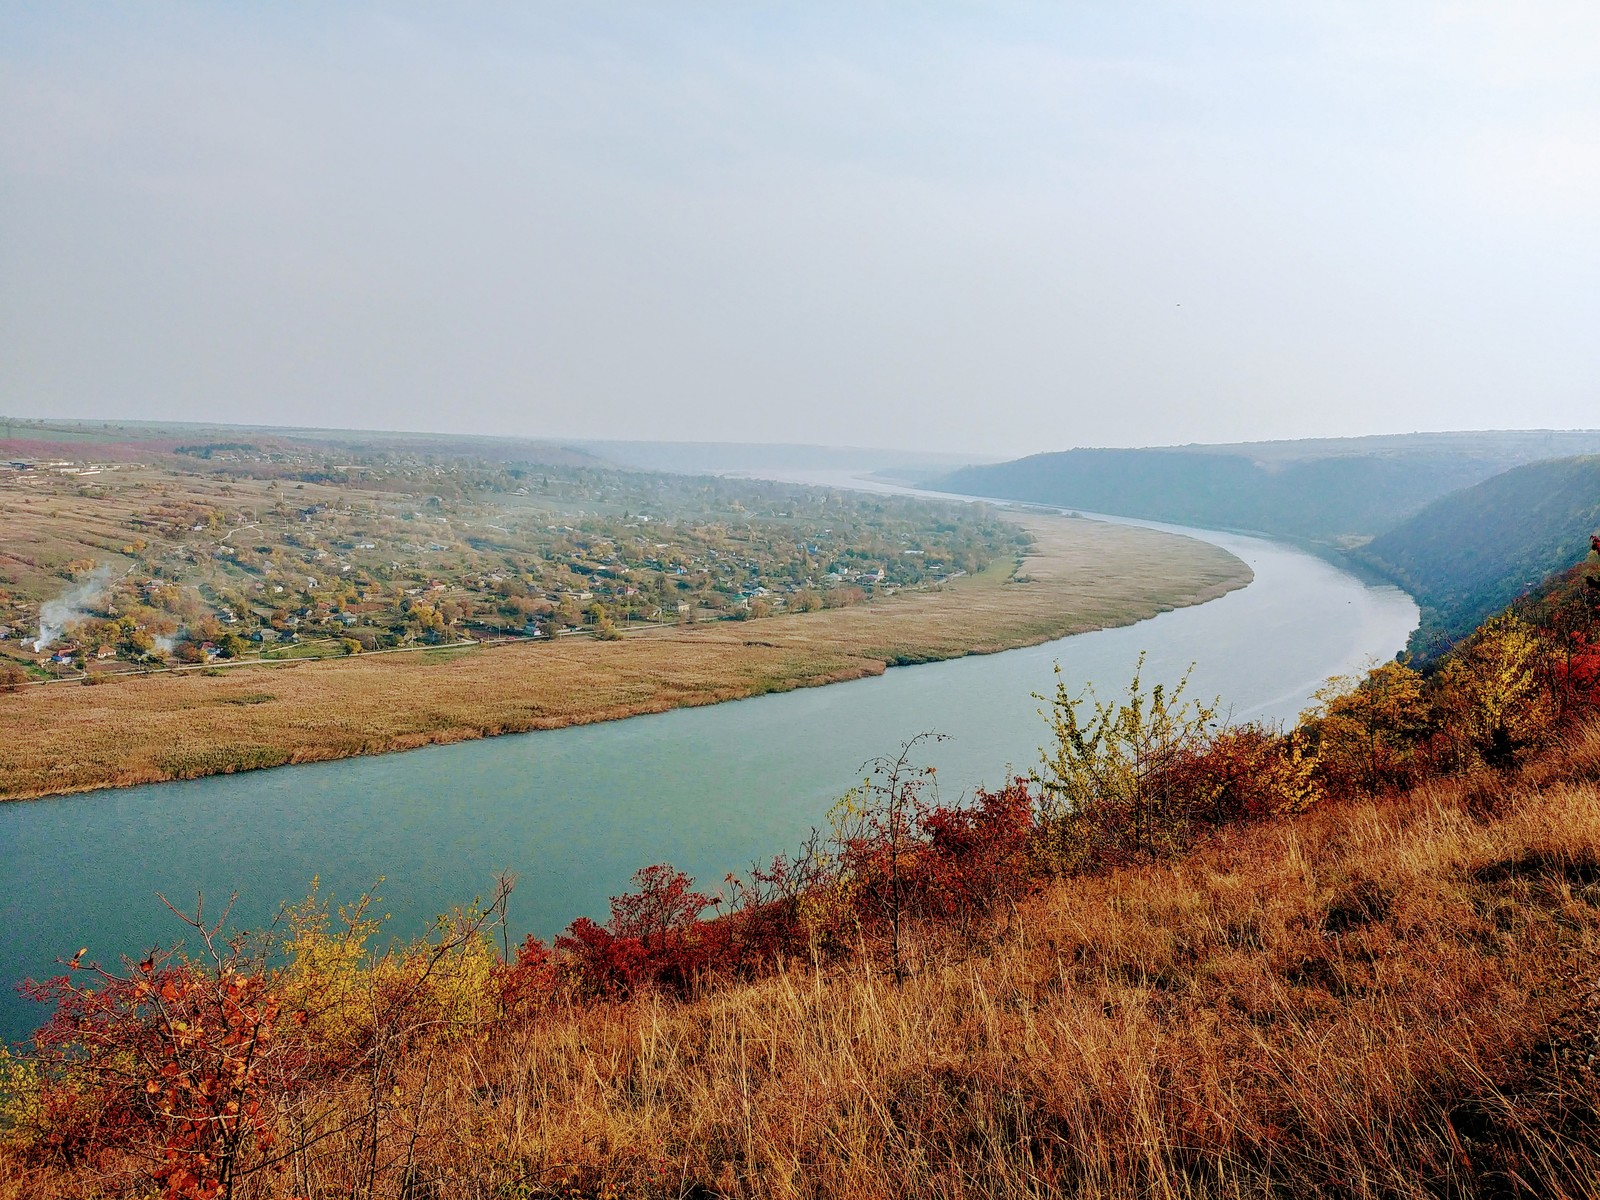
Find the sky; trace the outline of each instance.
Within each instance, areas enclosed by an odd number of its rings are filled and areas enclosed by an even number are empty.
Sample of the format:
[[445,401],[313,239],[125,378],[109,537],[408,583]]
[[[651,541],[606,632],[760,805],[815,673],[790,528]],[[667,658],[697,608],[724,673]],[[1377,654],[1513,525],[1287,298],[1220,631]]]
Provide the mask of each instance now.
[[824,443],[1006,456],[1083,445],[1142,445],[1458,429],[1600,426],[1600,4],[1504,3],[831,3],[135,3],[0,0],[0,412],[18,416],[183,420],[583,437]]

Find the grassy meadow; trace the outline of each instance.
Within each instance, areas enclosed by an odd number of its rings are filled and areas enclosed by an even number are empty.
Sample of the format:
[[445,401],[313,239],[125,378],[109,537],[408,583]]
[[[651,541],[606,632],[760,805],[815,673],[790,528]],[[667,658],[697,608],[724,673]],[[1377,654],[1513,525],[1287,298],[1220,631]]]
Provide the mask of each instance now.
[[1030,513],[1019,518],[1035,539],[1029,556],[927,592],[905,592],[877,604],[740,622],[725,621],[631,632],[615,642],[572,636],[531,643],[398,653],[127,676],[89,688],[73,683],[35,685],[0,697],[0,799],[18,799],[406,749],[496,734],[561,727],[870,676],[890,666],[998,651],[1147,618],[1161,611],[1213,598],[1250,581],[1248,567],[1214,546],[1173,534]]

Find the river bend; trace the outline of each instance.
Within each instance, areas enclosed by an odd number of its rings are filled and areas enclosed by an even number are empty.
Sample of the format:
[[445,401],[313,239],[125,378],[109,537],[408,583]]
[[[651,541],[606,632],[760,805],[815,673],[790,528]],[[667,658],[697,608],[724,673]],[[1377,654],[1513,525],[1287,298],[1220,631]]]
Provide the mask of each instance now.
[[[416,934],[430,914],[485,892],[495,871],[512,870],[519,880],[510,911],[513,932],[553,933],[578,914],[601,915],[638,865],[667,860],[714,888],[725,872],[795,847],[840,794],[861,780],[863,763],[925,730],[950,736],[928,752],[946,798],[1032,766],[1045,731],[1033,693],[1049,691],[1058,660],[1072,685],[1094,680],[1104,697],[1125,684],[1140,651],[1147,651],[1145,681],[1174,680],[1193,662],[1192,695],[1223,697],[1236,719],[1291,721],[1327,676],[1351,672],[1401,649],[1418,616],[1414,603],[1397,588],[1367,584],[1312,555],[1263,538],[1159,526],[1212,541],[1250,563],[1255,582],[1208,604],[1169,612],[1133,626],[1084,634],[1031,648],[891,670],[880,677],[609,723],[431,747],[404,753],[0,805],[0,980],[52,973],[52,962],[84,946],[102,962],[177,937],[178,927],[154,897],[160,891],[181,906],[203,893],[212,912],[237,890],[237,923],[256,928],[319,875],[325,892],[345,899],[376,882],[394,934]],[[0,1005],[0,1037],[23,1037],[39,1015],[9,989]]]

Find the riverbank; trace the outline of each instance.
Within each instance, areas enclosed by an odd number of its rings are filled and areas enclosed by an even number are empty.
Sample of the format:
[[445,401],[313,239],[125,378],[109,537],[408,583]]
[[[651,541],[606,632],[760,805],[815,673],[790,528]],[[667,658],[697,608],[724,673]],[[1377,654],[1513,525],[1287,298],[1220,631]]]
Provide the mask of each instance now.
[[103,686],[33,688],[0,699],[6,735],[0,750],[0,799],[20,799],[395,751],[482,737],[589,723],[879,675],[890,665],[934,661],[1031,645],[1090,630],[1131,624],[1167,610],[1206,602],[1251,581],[1251,568],[1221,548],[1176,534],[1031,513],[1016,516],[1034,536],[1033,551],[1011,570],[1001,567],[930,592],[908,593],[874,605],[767,619],[641,631],[614,642],[580,639],[240,668],[217,676],[193,674],[129,678]]

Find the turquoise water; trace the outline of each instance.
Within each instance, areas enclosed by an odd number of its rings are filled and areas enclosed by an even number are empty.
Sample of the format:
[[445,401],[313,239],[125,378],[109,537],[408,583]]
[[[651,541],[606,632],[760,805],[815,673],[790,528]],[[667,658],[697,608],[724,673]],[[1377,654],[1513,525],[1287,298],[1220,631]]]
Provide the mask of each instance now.
[[[1313,556],[1278,543],[1237,535],[1188,531],[1223,546],[1252,565],[1256,582],[1216,601],[1132,625],[996,655],[891,670],[879,678],[604,724],[420,749],[405,753],[0,806],[0,892],[4,902],[0,979],[49,974],[54,960],[85,946],[102,962],[175,939],[180,930],[154,897],[160,891],[181,907],[202,894],[213,912],[236,890],[235,924],[258,928],[283,902],[304,896],[313,875],[338,898],[377,886],[394,932],[410,936],[434,913],[486,891],[498,870],[519,876],[510,912],[513,931],[551,935],[579,914],[599,915],[640,865],[666,860],[715,886],[726,872],[795,847],[839,795],[861,779],[863,764],[923,730],[951,735],[928,752],[947,798],[1033,765],[1045,729],[1032,693],[1050,690],[1057,660],[1072,682],[1096,681],[1104,695],[1125,683],[1140,650],[1148,651],[1146,681],[1174,680],[1192,661],[1194,694],[1223,697],[1237,719],[1291,720],[1325,678],[1395,654],[1416,622],[1416,607],[1396,588],[1368,585]],[[0,1036],[19,1038],[37,1021],[32,1007],[8,992],[0,1011]]]

